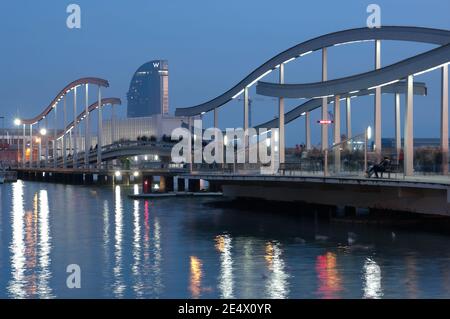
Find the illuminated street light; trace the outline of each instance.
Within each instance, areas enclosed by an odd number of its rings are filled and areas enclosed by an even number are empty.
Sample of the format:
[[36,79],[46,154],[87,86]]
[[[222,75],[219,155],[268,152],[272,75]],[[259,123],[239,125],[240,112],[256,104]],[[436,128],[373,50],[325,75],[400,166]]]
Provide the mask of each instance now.
[[120,177],[121,176],[121,172],[120,171],[116,171],[115,174],[116,177]]
[[40,129],[40,133],[43,137],[44,136],[47,134],[47,130],[45,128],[41,128],[43,129]]
[[138,177],[139,176],[139,172],[138,171],[134,171],[133,174],[134,177]]
[[21,120],[19,118],[15,118],[17,119],[14,119],[14,125],[18,126],[22,124]]

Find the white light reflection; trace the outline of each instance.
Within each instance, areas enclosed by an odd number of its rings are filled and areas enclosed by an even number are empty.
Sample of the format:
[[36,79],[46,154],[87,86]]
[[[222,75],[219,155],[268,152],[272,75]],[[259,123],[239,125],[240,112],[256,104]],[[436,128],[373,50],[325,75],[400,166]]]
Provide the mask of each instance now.
[[40,272],[38,282],[38,292],[40,298],[52,298],[52,290],[49,285],[49,281],[51,277],[51,272],[49,268],[50,264],[51,239],[49,225],[49,208],[48,195],[47,190],[40,190],[39,195],[39,242],[38,246],[39,252],[39,260]]
[[[140,256],[141,252],[140,235],[141,226],[140,225],[140,220],[139,201],[134,199],[133,216],[133,226],[134,230],[133,243],[133,260],[134,260],[132,268],[132,272],[135,277],[139,277],[140,273],[140,262],[141,258]],[[137,296],[141,296],[142,291],[141,287],[140,280],[136,280],[133,288]]]
[[24,298],[25,296],[24,278],[25,258],[24,232],[23,228],[24,224],[24,211],[23,196],[24,186],[23,181],[19,180],[12,185],[12,240],[10,245],[11,257],[11,276],[12,278],[8,286],[8,291],[13,298]]
[[265,257],[268,268],[270,272],[269,278],[266,284],[266,291],[269,298],[278,299],[283,299],[287,298],[289,293],[288,280],[289,275],[285,271],[285,263],[281,257],[282,251],[278,242],[267,242],[265,249]]
[[110,226],[109,221],[109,208],[108,201],[104,199],[103,208],[103,234],[104,250],[105,264],[107,265],[106,270],[107,268],[109,273],[110,257],[109,245],[110,241],[109,230]]
[[364,272],[364,298],[378,299],[382,297],[383,293],[381,285],[381,270],[379,266],[375,261],[368,257],[364,264],[363,270]]
[[125,286],[123,282],[122,265],[122,242],[123,220],[123,212],[121,192],[120,186],[116,184],[115,189],[115,260],[114,273],[115,277],[114,292],[117,297],[122,297],[125,289]]
[[155,289],[156,293],[161,291],[163,286],[162,282],[161,273],[162,251],[161,246],[161,229],[159,221],[159,218],[155,216],[154,229],[154,265],[155,285]]
[[220,257],[221,265],[221,271],[219,279],[219,289],[221,293],[221,298],[226,299],[234,298],[233,291],[233,262],[231,254],[232,242],[231,238],[228,234],[216,236],[216,249],[221,253]]

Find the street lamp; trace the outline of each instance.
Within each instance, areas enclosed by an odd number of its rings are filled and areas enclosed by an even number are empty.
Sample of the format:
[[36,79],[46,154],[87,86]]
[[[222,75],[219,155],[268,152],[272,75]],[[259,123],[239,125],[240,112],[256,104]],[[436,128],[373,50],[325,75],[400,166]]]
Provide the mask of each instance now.
[[[25,124],[23,124],[23,128],[22,145],[22,164],[24,167],[25,163]],[[22,120],[19,118],[15,118],[14,120],[14,124],[15,126],[19,126],[22,125]],[[19,135],[17,135],[17,146],[18,162],[19,160]]]
[[[42,141],[46,135],[47,134],[47,130],[45,128],[41,128],[39,132],[41,136],[39,139],[39,147],[38,152],[39,150],[38,159],[38,167],[42,166],[40,165],[42,156]],[[46,164],[45,165],[46,167]]]

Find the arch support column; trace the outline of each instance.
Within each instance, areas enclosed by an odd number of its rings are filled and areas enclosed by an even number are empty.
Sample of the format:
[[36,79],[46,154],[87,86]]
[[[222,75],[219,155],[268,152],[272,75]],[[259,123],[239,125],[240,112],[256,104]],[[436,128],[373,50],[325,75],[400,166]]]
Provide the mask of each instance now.
[[84,150],[85,148],[84,157],[84,164],[85,168],[89,168],[89,154],[91,143],[90,133],[89,116],[89,112],[88,107],[89,109],[89,104],[88,100],[89,100],[88,88],[88,84],[86,84],[85,87],[85,120],[84,118],[85,133]]
[[[374,136],[375,152],[380,158],[381,154],[381,147],[382,149],[381,140],[381,87],[377,87],[375,90],[374,104]],[[381,69],[381,40],[375,40],[375,69]]]
[[311,148],[311,123],[310,112],[306,112],[305,117],[305,137],[306,149],[308,152]]
[[55,113],[54,120],[54,127],[53,146],[53,167],[56,168],[57,166],[57,156],[58,158],[57,145],[57,106],[55,106],[54,109],[54,115]]
[[77,119],[77,89],[75,86],[74,90],[73,113],[73,135],[73,143],[72,141],[73,147],[73,157],[72,155],[73,161],[73,168],[77,168],[78,167],[77,160],[78,162],[77,145],[78,126]]
[[346,99],[346,129],[347,139],[353,138],[352,137],[352,133],[351,114],[351,99],[352,98],[348,97]]
[[29,165],[30,169],[33,165],[33,132],[32,134],[33,127],[32,129],[33,125],[31,123],[30,126],[30,148]]
[[67,122],[66,95],[64,95],[63,106],[63,126],[62,145],[62,152],[63,168],[66,168],[67,166],[67,142],[66,133],[65,131],[67,126]]
[[414,157],[413,142],[414,137],[413,134],[413,79],[414,79],[413,75],[409,75],[407,79],[406,105],[405,111],[404,144],[404,176],[413,176],[413,155]]
[[399,163],[399,161],[401,150],[401,126],[400,113],[401,109],[400,100],[400,94],[396,92],[395,97],[395,141],[396,149],[397,163]]
[[334,154],[334,169],[335,173],[339,173],[340,172],[341,162],[341,151],[340,153],[341,146],[336,146],[341,142],[341,138],[340,136],[341,132],[340,123],[340,96],[336,94],[334,101],[334,130],[333,134]]
[[[279,101],[279,109],[278,107],[279,118],[279,163],[282,164],[285,162],[285,127],[284,102],[284,98],[280,96]],[[285,64],[281,63],[279,69],[279,82],[280,84],[284,84],[284,65]]]
[[[324,125],[321,125],[321,147],[322,151],[323,151],[328,148],[328,127],[326,124],[322,124]],[[323,48],[322,51],[322,82],[327,81],[327,64],[328,59],[327,48]],[[327,120],[328,118],[328,100],[327,96],[322,98],[321,119],[323,120]]]
[[98,90],[98,125],[97,152],[97,168],[101,169],[102,157],[102,103],[101,88],[99,85]]
[[449,173],[449,167],[448,163],[449,157],[449,147],[448,114],[448,63],[442,67],[441,74],[442,79],[441,88],[442,89],[441,96],[441,128],[440,130],[442,158],[442,173],[446,175]]

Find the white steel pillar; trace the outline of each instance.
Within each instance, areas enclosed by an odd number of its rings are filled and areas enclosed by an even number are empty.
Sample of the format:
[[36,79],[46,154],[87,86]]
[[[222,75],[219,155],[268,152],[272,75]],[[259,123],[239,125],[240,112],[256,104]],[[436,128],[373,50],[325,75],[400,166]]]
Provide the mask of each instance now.
[[[282,164],[285,162],[285,125],[284,104],[284,98],[280,96],[279,101],[279,106],[278,110],[279,116],[279,126],[278,124],[279,130],[279,163]],[[280,84],[284,84],[284,65],[282,62],[279,67],[279,82]]]
[[22,151],[22,166],[25,167],[26,159],[26,130],[26,126],[27,125],[23,124],[23,131],[22,146],[23,150]]
[[352,98],[348,97],[346,99],[346,129],[347,139],[353,138],[352,137],[352,132],[351,113],[351,99]]
[[33,141],[32,126],[34,125],[30,124],[30,153],[29,162],[30,162],[29,166],[32,167],[33,163],[32,164],[33,160]]
[[[374,138],[375,152],[380,158],[381,154],[381,135],[382,137],[381,130],[381,87],[377,87],[375,90],[374,105]],[[375,40],[375,69],[381,69],[381,40]]]
[[[321,127],[321,145],[322,151],[328,148],[328,125],[326,124],[322,124]],[[327,81],[328,78],[327,73],[327,64],[328,66],[327,59],[327,48],[323,48],[322,51],[322,82]],[[323,120],[327,120],[328,118],[328,98],[323,96],[322,101],[322,114],[321,119]]]
[[78,166],[77,162],[78,158],[77,149],[78,126],[77,119],[77,87],[75,87],[74,89],[73,116],[73,140],[72,145],[73,143],[73,154],[72,159],[73,157],[73,168],[77,168]]
[[395,137],[396,153],[397,163],[399,163],[399,161],[401,150],[401,124],[400,113],[401,109],[400,98],[400,94],[396,92],[395,97]]
[[67,166],[67,140],[66,136],[67,118],[66,99],[66,95],[64,95],[63,108],[63,126],[62,145],[62,154],[63,164],[63,168],[66,168]]
[[97,152],[97,168],[101,168],[102,156],[102,105],[101,88],[102,87],[98,86],[98,125]]
[[111,107],[111,144],[113,144],[115,140],[116,122],[115,110],[115,106],[112,102]]
[[91,143],[90,133],[89,120],[89,112],[88,107],[89,109],[89,104],[88,83],[86,83],[85,86],[85,114],[84,125],[85,129],[84,148],[85,149],[84,156],[84,164],[85,168],[89,168],[89,154]]
[[310,112],[306,112],[305,117],[305,136],[306,150],[310,150],[311,148],[311,123]]
[[442,79],[441,78],[442,83],[441,101],[441,121],[440,136],[441,140],[442,162],[442,174],[448,174],[449,172],[448,162],[449,142],[448,119],[448,63],[442,67],[441,75]]
[[55,105],[54,110],[54,115],[55,113],[54,120],[54,128],[53,147],[53,167],[56,168],[57,166],[57,156],[58,158],[57,149],[57,110],[57,105]]
[[405,110],[404,145],[404,172],[405,176],[412,176],[414,167],[413,164],[414,163],[413,158],[414,154],[413,145],[413,138],[414,140],[413,131],[413,79],[414,79],[413,75],[409,75],[407,79],[406,107]]
[[45,158],[44,165],[46,168],[48,164],[49,150],[49,143],[48,136],[49,132],[48,127],[48,119],[46,116],[45,121],[45,127],[47,131],[44,138],[45,140]]
[[341,146],[335,146],[341,142],[341,138],[340,133],[341,135],[340,122],[340,96],[336,94],[334,101],[334,130],[333,134],[334,154],[334,169],[335,173],[339,173],[340,172],[341,160],[340,152]]

